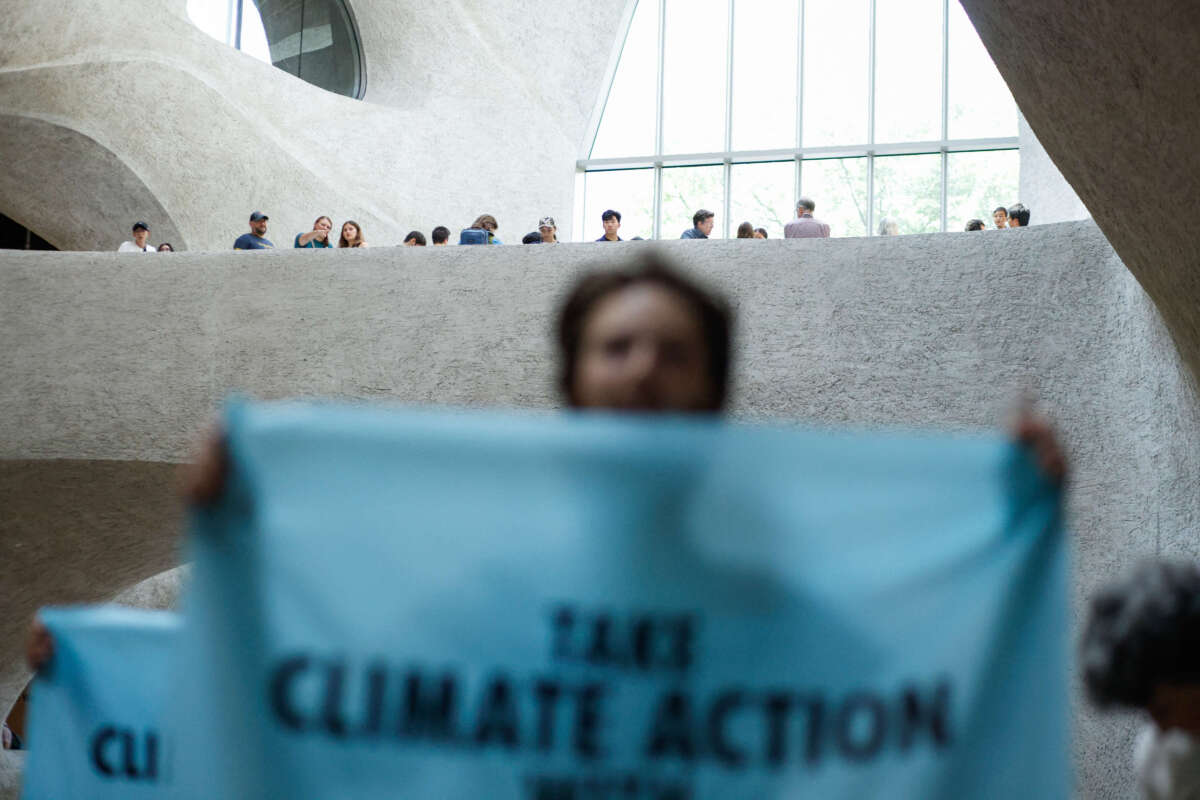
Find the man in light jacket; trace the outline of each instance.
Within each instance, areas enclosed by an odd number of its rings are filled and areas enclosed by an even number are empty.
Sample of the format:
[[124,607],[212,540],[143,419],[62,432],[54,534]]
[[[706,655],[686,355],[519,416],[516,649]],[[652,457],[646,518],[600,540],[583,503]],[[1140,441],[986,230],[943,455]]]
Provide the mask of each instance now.
[[801,197],[797,203],[796,218],[784,226],[785,238],[828,238],[830,234],[830,226],[814,218],[815,203],[811,198]]

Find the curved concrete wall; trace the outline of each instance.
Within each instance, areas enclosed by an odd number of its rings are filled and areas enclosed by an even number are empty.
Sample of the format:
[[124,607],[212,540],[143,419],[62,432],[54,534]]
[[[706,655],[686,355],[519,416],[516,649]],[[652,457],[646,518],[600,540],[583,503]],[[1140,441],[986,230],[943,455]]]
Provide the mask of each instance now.
[[1200,4],[1109,0],[1069,4],[1047,3],[1036,0],[960,0],[1035,134],[1121,257],[1158,306],[1193,373],[1200,375],[1200,283],[1193,209],[1200,191],[1200,150],[1196,146],[1196,131],[1200,124],[1200,83],[1194,79],[1200,35]]
[[[42,603],[103,599],[175,562],[179,535],[170,474],[227,391],[239,390],[264,398],[299,395],[398,403],[551,407],[556,403],[549,327],[557,299],[578,270],[654,244],[632,242],[523,247],[402,248],[344,252],[197,253],[155,257],[106,253],[0,253],[0,491],[0,585],[7,587],[0,613],[0,709],[6,709],[27,676],[19,661],[21,634],[31,612]],[[996,426],[1024,390],[1034,391],[1057,422],[1075,467],[1069,509],[1076,545],[1075,597],[1077,609],[1093,587],[1141,556],[1162,553],[1199,555],[1200,496],[1195,490],[1200,448],[1196,389],[1157,312],[1091,221],[975,235],[951,234],[866,239],[675,242],[658,244],[732,295],[740,316],[733,410],[743,418],[795,419],[843,425]],[[1123,717],[1099,717],[1080,707],[1077,749],[1082,796],[1123,796],[1130,791],[1130,723]]]
[[[283,246],[321,214],[360,221],[373,244],[398,244],[409,229],[446,224],[456,231],[486,211],[500,218],[502,238],[517,240],[545,214],[556,216],[564,236],[570,236],[576,158],[606,70],[625,1],[496,4],[496,10],[469,2],[397,4],[372,0],[354,2],[369,74],[366,102],[326,92],[209,38],[188,21],[183,3],[66,0],[57,3],[17,4],[0,23],[0,161],[21,163],[31,133],[11,120],[42,120],[73,131],[108,157],[89,170],[53,172],[33,180],[0,184],[0,211],[42,233],[24,209],[54,208],[83,224],[61,227],[49,241],[64,249],[112,249],[138,217],[151,223],[155,243],[173,228],[191,249],[229,249],[254,208],[271,215],[270,239]],[[109,218],[95,213],[95,198],[107,198],[123,219],[108,232]],[[129,172],[150,192],[126,185]]]

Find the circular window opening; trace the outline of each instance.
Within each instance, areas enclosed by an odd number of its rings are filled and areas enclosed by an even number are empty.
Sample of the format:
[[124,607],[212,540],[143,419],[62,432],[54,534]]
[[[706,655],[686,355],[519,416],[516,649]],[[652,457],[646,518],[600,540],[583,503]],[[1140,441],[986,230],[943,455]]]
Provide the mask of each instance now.
[[214,38],[323,89],[357,99],[363,96],[365,84],[358,31],[349,8],[343,0],[187,0],[187,13],[193,23]]

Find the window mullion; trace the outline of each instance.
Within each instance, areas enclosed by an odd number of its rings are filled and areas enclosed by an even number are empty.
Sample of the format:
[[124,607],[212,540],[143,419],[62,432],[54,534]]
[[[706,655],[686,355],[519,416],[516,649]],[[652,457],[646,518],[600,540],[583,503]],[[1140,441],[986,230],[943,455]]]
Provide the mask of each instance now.
[[658,17],[657,81],[656,98],[654,200],[653,236],[656,240],[661,238],[662,195],[662,177],[663,125],[665,41],[666,7],[666,0],[659,0]]

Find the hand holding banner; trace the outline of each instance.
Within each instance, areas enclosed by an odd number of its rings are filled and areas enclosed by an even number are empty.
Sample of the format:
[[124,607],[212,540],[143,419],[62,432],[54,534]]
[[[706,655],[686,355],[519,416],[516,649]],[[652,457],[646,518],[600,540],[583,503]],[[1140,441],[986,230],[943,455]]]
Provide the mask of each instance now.
[[999,439],[780,430],[676,419],[420,413],[280,405],[233,408],[226,423],[232,472],[221,504],[197,515],[188,626],[181,777],[187,790],[228,797],[592,798],[864,797],[976,798],[1067,795],[1065,565],[1056,494],[1013,443]]

